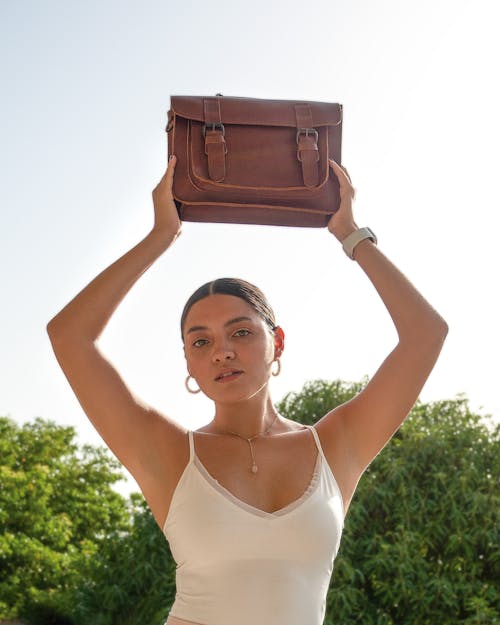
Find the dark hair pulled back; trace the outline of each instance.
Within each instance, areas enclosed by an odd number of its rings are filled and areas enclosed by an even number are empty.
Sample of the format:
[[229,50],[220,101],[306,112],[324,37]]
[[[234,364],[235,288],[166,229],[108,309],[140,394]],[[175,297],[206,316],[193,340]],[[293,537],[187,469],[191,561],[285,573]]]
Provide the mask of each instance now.
[[275,314],[263,292],[256,286],[244,280],[236,278],[220,278],[213,281],[205,283],[194,292],[187,301],[184,307],[181,318],[181,335],[183,336],[185,322],[188,312],[195,303],[208,296],[214,294],[223,294],[238,297],[248,303],[251,307],[264,321],[268,325],[270,329],[274,331],[276,327]]

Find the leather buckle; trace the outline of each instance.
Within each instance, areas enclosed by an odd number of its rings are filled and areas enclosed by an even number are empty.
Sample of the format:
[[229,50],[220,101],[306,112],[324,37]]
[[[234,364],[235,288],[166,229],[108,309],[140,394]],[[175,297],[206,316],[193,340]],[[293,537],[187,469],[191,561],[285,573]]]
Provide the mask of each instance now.
[[[204,139],[206,136],[206,130],[213,130],[213,131],[217,130],[221,130],[222,131],[222,135],[224,138],[225,134],[225,129],[223,124],[221,123],[205,123],[202,128],[202,132]],[[206,127],[211,126],[211,129]]]
[[296,137],[296,141],[298,145],[299,143],[299,138],[301,134],[305,134],[305,136],[309,136],[309,134],[314,134],[316,143],[318,142],[319,135],[317,130],[313,128],[300,128],[297,130]]

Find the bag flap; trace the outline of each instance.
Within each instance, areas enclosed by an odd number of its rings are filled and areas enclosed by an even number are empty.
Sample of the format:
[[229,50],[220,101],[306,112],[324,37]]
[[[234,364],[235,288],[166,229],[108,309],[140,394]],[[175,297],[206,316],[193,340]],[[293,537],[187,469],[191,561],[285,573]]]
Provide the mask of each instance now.
[[313,121],[313,127],[326,126],[335,126],[342,123],[342,104],[332,103],[291,100],[272,100],[249,98],[218,96],[171,96],[171,110],[175,115],[192,120],[204,122],[204,99],[217,99],[220,103],[221,119],[222,123],[244,125],[259,125],[296,127],[295,104],[309,104]]

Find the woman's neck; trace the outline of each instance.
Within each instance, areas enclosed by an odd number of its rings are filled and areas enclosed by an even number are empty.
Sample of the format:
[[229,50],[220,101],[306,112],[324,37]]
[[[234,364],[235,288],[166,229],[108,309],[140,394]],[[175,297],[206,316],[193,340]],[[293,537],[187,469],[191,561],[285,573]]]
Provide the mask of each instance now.
[[225,433],[231,431],[245,438],[249,438],[266,431],[273,424],[271,429],[274,430],[278,424],[279,418],[270,397],[261,398],[257,397],[242,402],[227,404],[216,403],[216,414],[213,420],[210,424],[211,430],[215,433]]

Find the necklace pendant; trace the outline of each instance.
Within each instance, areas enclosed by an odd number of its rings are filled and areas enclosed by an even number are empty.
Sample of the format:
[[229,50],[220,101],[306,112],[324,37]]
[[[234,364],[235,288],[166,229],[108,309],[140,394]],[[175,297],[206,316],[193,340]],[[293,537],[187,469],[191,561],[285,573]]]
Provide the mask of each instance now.
[[253,464],[251,468],[251,472],[254,474],[256,474],[258,472],[258,468],[256,464]]

